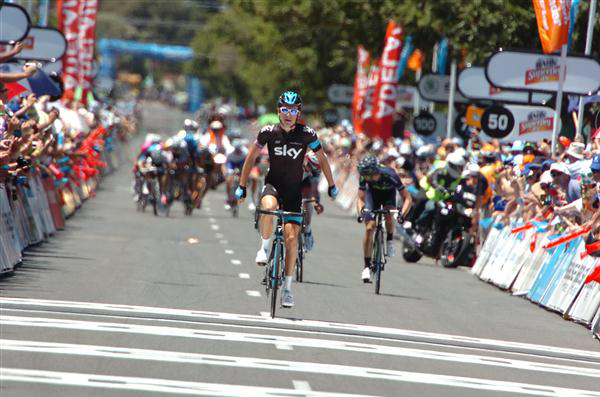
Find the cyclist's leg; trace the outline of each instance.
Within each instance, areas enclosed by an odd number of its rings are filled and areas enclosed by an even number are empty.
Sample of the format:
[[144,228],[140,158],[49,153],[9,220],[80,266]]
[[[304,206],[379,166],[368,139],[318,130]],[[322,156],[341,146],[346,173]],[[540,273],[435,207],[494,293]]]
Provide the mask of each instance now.
[[372,210],[376,208],[375,204],[380,204],[374,202],[373,192],[369,188],[365,193],[365,205],[364,207],[366,211],[364,219],[365,229],[365,234],[363,238],[363,248],[365,267],[369,267],[370,265],[372,254],[373,237],[375,229],[375,216],[368,211]]
[[[261,246],[257,253],[255,262],[259,265],[265,265],[268,259],[267,253],[270,245],[270,240],[273,230],[273,215],[261,215],[259,219],[259,231],[261,238]],[[277,210],[279,206],[278,199],[278,192],[271,184],[266,184],[263,190],[260,202],[261,207],[260,208],[264,210]]]
[[[285,260],[286,264],[285,271],[285,278],[283,287],[282,304],[285,307],[292,307],[294,302],[291,290],[292,283],[298,252],[298,237],[302,222],[302,216],[285,216],[284,234],[286,250]],[[301,185],[282,187],[281,202],[283,210],[293,212],[299,213],[301,209],[302,199]]]

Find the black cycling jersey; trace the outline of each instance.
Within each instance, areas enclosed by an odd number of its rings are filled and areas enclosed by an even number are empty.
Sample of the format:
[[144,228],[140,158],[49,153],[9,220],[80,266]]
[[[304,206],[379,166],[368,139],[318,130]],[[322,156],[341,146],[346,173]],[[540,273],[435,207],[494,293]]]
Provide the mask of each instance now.
[[380,172],[379,170],[380,178],[376,181],[367,181],[360,175],[359,182],[359,190],[365,190],[368,188],[372,190],[391,190],[396,189],[401,192],[405,187],[401,181],[399,176],[392,168],[388,167],[380,167]]
[[321,149],[321,145],[316,133],[312,128],[298,124],[289,132],[285,132],[279,124],[277,125],[269,125],[262,128],[257,137],[255,144],[261,148],[268,144],[269,159],[270,165],[268,173],[264,182],[275,186],[301,184],[303,175],[303,162],[307,147],[310,147],[315,152]]

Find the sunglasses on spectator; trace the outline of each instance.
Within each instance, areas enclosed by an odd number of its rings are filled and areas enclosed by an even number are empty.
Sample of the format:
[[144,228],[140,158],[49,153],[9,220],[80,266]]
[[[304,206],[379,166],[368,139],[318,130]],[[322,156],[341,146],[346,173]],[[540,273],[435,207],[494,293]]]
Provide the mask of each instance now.
[[285,114],[289,114],[288,113],[293,116],[297,115],[300,111],[300,110],[294,108],[280,107],[279,109],[281,113]]

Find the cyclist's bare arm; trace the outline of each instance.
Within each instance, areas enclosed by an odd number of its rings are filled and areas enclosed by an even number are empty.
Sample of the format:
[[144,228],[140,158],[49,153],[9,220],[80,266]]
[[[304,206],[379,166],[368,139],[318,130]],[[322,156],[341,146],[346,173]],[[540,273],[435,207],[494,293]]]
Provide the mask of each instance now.
[[407,217],[413,202],[412,197],[408,192],[406,189],[401,189],[400,193],[403,199],[403,204],[401,212],[401,217],[406,218]]
[[323,149],[322,149],[315,152],[321,168],[327,180],[328,184],[328,186],[334,186],[335,182],[332,173],[328,160],[325,154]]
[[364,208],[365,204],[365,192],[364,190],[360,190],[358,191],[357,204],[357,213],[360,215],[363,208]]

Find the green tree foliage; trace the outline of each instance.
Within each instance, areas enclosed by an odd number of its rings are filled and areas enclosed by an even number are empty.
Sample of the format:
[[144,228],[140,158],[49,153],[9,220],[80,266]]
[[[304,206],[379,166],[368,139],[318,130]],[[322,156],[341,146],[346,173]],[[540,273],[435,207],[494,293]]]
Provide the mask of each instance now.
[[[191,68],[192,72],[205,79],[210,93],[252,100],[265,104],[272,104],[278,92],[289,87],[299,89],[309,103],[324,104],[327,87],[334,83],[352,84],[355,70],[356,46],[362,44],[376,58],[381,52],[387,23],[391,18],[401,24],[406,34],[412,34],[415,45],[426,53],[425,70],[431,66],[432,48],[442,37],[447,37],[453,53],[458,55],[461,48],[466,56],[463,61],[481,65],[489,55],[500,47],[541,50],[533,7],[531,0],[370,0],[227,0],[223,12],[210,17],[192,42],[197,56]],[[587,4],[582,4],[574,37],[574,50],[583,52],[587,19]],[[595,45],[595,57],[599,55],[600,45]]]

